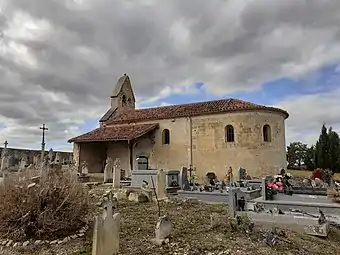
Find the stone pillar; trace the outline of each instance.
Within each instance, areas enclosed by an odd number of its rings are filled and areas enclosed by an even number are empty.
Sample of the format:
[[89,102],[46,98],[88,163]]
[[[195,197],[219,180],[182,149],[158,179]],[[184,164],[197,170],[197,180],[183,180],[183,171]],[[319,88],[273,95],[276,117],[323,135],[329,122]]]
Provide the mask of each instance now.
[[237,205],[237,201],[238,197],[237,197],[239,190],[239,188],[230,188],[229,193],[229,204],[228,202],[229,207],[228,209],[230,217],[235,217],[236,215]]
[[164,170],[163,169],[159,169],[157,173],[157,183],[156,190],[157,198],[159,199],[163,199],[167,197],[166,194],[166,184],[165,186],[166,178],[166,174]]
[[114,163],[113,170],[113,188],[120,188],[120,179],[121,175],[120,166],[120,160],[121,159],[117,158]]
[[265,200],[266,200],[266,178],[262,178],[261,189],[262,199]]
[[187,171],[188,173],[187,167],[182,167],[180,171],[179,178],[179,184],[181,189],[183,189],[185,185],[188,178],[188,176]]
[[80,172],[81,171],[80,167],[81,167],[80,161],[81,145],[80,143],[74,143],[73,146],[73,161],[75,164],[76,170],[77,168],[77,172]]

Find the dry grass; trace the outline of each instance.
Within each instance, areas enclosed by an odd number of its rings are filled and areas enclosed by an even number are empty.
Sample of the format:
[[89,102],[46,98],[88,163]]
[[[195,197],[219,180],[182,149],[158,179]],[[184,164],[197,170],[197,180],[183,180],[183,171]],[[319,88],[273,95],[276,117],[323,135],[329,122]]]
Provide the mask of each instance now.
[[[80,183],[79,185],[70,173],[64,172],[52,172],[34,185],[30,177],[24,174],[11,176],[0,188],[0,202],[1,206],[0,213],[0,237],[16,240],[23,240],[31,238],[46,239],[61,237],[68,234],[73,233],[84,225],[84,220],[89,208],[87,196],[87,192]],[[29,188],[30,184],[35,186]]]
[[[312,171],[302,170],[292,170],[288,169],[288,172],[291,173],[294,177],[298,177],[307,178],[311,177],[313,172]],[[335,173],[334,175],[334,179],[336,180],[340,180],[340,173]]]
[[[162,246],[157,246],[151,241],[155,236],[155,227],[158,215],[157,210],[157,206],[153,203],[145,203],[141,204],[130,202],[120,202],[117,210],[112,213],[120,212],[122,216],[120,230],[120,255],[129,255],[146,254],[150,255],[175,254],[179,255],[212,254],[257,254],[261,255],[276,254],[302,254],[310,255],[323,254],[340,254],[340,249],[338,245],[340,238],[338,230],[332,228],[331,233],[329,238],[319,238],[296,233],[285,229],[286,237],[283,237],[277,246],[271,247],[265,244],[263,236],[263,230],[258,227],[251,233],[246,233],[240,229],[234,229],[228,216],[226,205],[220,205],[196,204],[185,202],[181,204],[176,202],[172,203],[161,203],[162,214],[168,213],[173,224],[174,230],[169,243]],[[29,247],[25,248],[16,249],[11,248],[11,255],[49,255],[53,254],[64,255],[91,255],[91,243],[92,233],[90,229],[85,238],[72,241],[68,243],[56,246],[44,246],[33,249]],[[219,221],[220,225],[212,230],[210,227],[210,214],[214,213],[220,217]]]

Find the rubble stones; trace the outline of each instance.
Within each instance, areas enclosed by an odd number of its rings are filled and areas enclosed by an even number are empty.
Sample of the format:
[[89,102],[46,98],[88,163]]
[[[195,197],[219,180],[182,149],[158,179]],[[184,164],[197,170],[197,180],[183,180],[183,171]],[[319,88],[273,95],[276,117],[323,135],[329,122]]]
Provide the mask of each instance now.
[[62,239],[62,240],[45,241],[41,240],[28,240],[22,243],[20,242],[15,242],[12,240],[0,240],[0,246],[5,247],[13,247],[13,248],[21,246],[25,247],[31,245],[41,245],[45,243],[47,243],[51,245],[53,245],[65,243],[76,238],[85,236],[85,232],[89,229],[88,225],[86,225],[77,232],[77,234],[71,235]]

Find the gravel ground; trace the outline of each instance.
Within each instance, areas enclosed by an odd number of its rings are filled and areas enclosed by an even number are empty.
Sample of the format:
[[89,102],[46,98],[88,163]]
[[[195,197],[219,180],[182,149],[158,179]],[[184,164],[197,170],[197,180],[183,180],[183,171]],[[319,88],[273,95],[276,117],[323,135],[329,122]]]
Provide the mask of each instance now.
[[[198,204],[187,202],[175,202],[170,203],[161,203],[161,214],[168,213],[173,224],[174,228],[173,234],[168,243],[162,246],[157,246],[150,241],[154,236],[154,232],[158,214],[158,209],[156,204],[150,203],[139,204],[130,202],[125,202],[119,203],[119,208],[114,212],[118,212],[122,213],[120,240],[120,255],[127,255],[148,254],[152,255],[173,254],[183,255],[208,254],[212,255],[235,254],[286,254],[293,255],[304,254],[308,255],[319,254],[340,254],[340,248],[338,244],[340,240],[340,231],[332,228],[329,238],[319,238],[296,233],[284,229],[285,237],[281,237],[279,242],[275,247],[271,247],[265,244],[263,234],[266,232],[257,226],[250,235],[240,230],[232,230],[225,205],[218,205]],[[33,248],[26,248],[6,249],[0,250],[0,254],[17,255],[72,255],[91,254],[91,246],[92,230],[90,229],[84,238],[74,240],[67,243],[55,246],[44,246]],[[218,213],[220,226],[214,229],[210,228],[210,213]]]

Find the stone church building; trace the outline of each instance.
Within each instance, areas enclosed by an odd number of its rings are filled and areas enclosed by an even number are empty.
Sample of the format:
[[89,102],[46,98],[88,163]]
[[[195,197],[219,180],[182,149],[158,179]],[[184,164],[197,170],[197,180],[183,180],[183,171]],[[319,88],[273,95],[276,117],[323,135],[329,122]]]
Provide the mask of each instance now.
[[239,167],[245,168],[250,176],[257,177],[278,172],[282,168],[286,168],[285,131],[285,120],[289,116],[286,111],[276,108],[259,105],[235,99],[228,99],[144,109],[135,109],[135,98],[129,77],[125,74],[119,80],[111,95],[111,107],[100,119],[98,128],[69,140],[69,142],[74,143],[74,159],[80,171],[81,163],[86,161],[90,173],[99,173],[104,171],[106,158],[111,157],[113,161],[120,157],[121,168],[125,170],[128,176],[131,170],[146,169],[178,169],[183,166],[191,166],[196,169],[197,177],[203,177],[208,172],[215,172],[219,177],[223,177],[230,165],[234,170],[235,176]]

